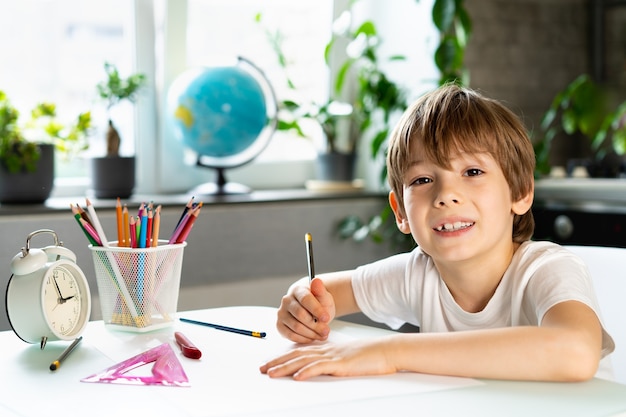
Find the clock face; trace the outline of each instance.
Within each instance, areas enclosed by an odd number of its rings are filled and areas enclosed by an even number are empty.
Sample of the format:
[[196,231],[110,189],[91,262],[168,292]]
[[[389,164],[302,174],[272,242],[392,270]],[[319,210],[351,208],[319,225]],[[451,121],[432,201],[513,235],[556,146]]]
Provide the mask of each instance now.
[[84,287],[79,280],[74,271],[64,265],[56,265],[45,275],[42,289],[44,314],[47,318],[48,323],[52,330],[60,335],[69,335],[73,334],[77,327],[82,325],[84,321],[84,309],[88,307],[88,302],[83,301]]

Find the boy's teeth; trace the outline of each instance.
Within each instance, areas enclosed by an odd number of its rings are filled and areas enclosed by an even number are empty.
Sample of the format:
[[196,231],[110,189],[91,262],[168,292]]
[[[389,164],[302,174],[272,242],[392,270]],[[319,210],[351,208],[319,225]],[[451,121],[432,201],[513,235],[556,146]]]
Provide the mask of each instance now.
[[451,223],[447,223],[438,227],[437,230],[440,231],[446,230],[447,231],[454,231],[462,229],[471,226],[471,223],[464,222],[458,221],[460,222]]

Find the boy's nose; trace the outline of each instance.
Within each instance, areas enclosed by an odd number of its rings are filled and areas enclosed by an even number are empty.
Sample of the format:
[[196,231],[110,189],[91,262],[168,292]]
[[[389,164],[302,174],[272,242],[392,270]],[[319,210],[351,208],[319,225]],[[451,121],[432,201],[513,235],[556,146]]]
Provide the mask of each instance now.
[[453,184],[446,183],[444,184],[440,183],[438,191],[434,200],[435,206],[439,207],[443,207],[449,205],[453,205],[461,203],[461,197],[457,188],[453,186]]
[[450,203],[454,204],[458,204],[459,202],[459,200],[455,198],[447,199],[442,199],[444,198],[440,199],[439,200],[437,204],[439,206],[445,206],[449,204]]

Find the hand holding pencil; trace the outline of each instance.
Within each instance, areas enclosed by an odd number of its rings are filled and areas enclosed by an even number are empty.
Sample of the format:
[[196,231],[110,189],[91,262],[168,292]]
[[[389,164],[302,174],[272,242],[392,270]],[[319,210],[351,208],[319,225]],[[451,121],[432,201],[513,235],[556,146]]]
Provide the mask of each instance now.
[[306,233],[305,237],[308,272],[308,277],[302,279],[290,287],[288,292],[283,298],[277,314],[277,330],[284,337],[296,343],[308,343],[327,340],[330,331],[329,323],[335,317],[336,311],[334,295],[328,290],[324,281],[316,276],[313,258],[312,239],[311,234]]

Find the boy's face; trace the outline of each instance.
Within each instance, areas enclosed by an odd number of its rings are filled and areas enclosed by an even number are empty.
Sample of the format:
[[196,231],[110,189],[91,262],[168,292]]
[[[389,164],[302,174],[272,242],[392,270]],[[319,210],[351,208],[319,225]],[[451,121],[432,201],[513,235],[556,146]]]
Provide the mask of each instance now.
[[485,254],[497,256],[505,251],[510,253],[513,245],[512,228],[514,214],[523,214],[529,209],[532,202],[532,194],[516,202],[512,202],[510,188],[498,164],[489,153],[461,153],[452,157],[450,168],[444,168],[429,161],[415,161],[405,173],[403,190],[404,204],[404,216],[396,205],[395,211],[399,229],[405,233],[411,233],[419,246],[435,260],[452,262],[468,260]]

